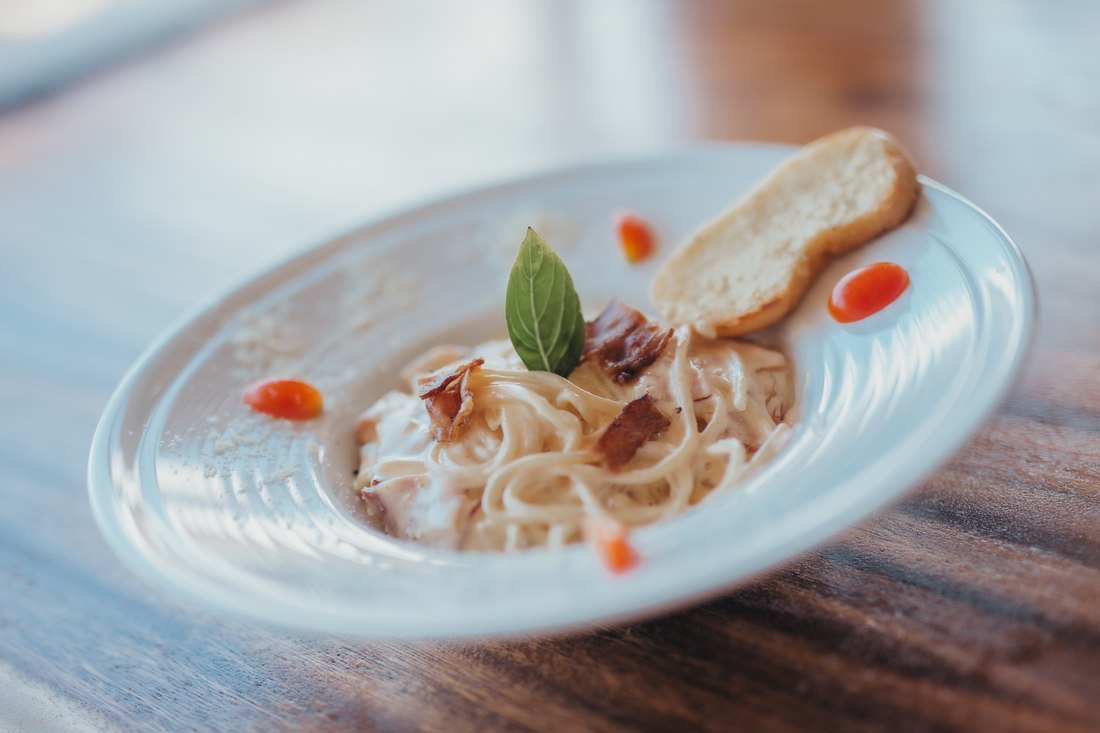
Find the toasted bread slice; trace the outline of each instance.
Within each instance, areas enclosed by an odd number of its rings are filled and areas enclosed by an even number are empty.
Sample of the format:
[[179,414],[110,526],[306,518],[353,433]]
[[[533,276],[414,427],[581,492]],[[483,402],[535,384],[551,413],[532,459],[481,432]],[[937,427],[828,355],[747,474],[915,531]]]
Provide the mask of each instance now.
[[771,326],[791,311],[831,257],[859,246],[903,222],[913,207],[919,188],[913,163],[893,136],[875,128],[853,127],[827,135],[805,146],[732,207],[680,245],[661,266],[651,282],[651,298],[663,317],[670,322],[691,324],[701,335],[737,336]]

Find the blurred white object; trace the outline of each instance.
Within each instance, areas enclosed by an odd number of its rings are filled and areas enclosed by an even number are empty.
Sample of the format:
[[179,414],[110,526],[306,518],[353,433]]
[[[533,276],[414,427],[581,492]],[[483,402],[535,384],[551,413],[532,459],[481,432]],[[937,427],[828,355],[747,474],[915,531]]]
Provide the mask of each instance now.
[[33,3],[29,3],[24,0],[0,0],[0,37],[36,37],[49,35],[87,18],[108,5],[108,0],[37,0]]
[[265,0],[159,0],[152,2],[137,0],[0,0],[0,109],[53,89],[60,85],[238,9],[258,4]]

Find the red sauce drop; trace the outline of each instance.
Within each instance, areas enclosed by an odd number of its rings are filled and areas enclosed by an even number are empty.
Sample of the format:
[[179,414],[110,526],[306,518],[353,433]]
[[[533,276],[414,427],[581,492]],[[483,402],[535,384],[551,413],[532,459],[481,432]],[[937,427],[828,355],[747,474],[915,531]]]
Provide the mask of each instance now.
[[274,379],[260,381],[248,387],[244,395],[244,401],[255,410],[277,417],[295,420],[307,420],[319,416],[323,410],[323,398],[320,392],[310,384],[296,380]]
[[618,574],[625,573],[638,565],[640,559],[637,551],[630,541],[626,529],[616,522],[601,521],[597,520],[586,529],[590,541],[606,568],[613,573]]
[[828,305],[829,312],[838,322],[847,323],[858,321],[868,317],[882,310],[897,299],[909,285],[909,277],[907,271],[899,265],[889,262],[878,262],[853,271],[844,276],[832,290]]
[[638,215],[628,212],[621,212],[616,217],[615,223],[621,251],[626,260],[632,264],[639,264],[650,258],[656,251],[655,238],[648,223]]

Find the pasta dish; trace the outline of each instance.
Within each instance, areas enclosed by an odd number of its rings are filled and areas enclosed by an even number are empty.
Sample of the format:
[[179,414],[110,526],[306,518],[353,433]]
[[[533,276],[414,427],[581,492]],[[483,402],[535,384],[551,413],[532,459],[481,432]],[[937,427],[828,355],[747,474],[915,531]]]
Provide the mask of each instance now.
[[529,371],[508,339],[471,348],[436,347],[402,371],[409,391],[390,391],[364,412],[356,425],[362,458],[356,486],[377,526],[393,536],[439,547],[468,550],[514,550],[542,546],[560,546],[581,540],[593,522],[610,521],[630,530],[672,516],[726,491],[781,446],[788,429],[783,420],[793,402],[788,362],[780,352],[746,341],[707,339],[682,326],[664,329],[616,299],[585,330],[583,357],[567,378],[549,371]]

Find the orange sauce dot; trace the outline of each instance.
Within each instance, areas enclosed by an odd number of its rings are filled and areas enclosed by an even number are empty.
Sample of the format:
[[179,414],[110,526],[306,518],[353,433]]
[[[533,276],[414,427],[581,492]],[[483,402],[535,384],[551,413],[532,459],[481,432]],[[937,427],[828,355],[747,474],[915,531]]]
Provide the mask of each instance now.
[[850,323],[864,319],[880,311],[897,299],[909,285],[909,275],[902,266],[890,262],[878,262],[853,271],[844,276],[834,287],[830,295],[828,306],[829,311],[835,320],[842,323]]
[[615,223],[621,251],[626,260],[632,264],[639,264],[650,258],[656,251],[655,239],[649,224],[643,219],[635,214],[628,212],[617,214]]
[[639,562],[639,556],[636,550],[630,542],[626,529],[616,522],[610,521],[596,521],[589,526],[588,533],[590,542],[602,562],[609,571],[615,574],[625,573],[635,567]]
[[323,410],[323,398],[320,392],[310,384],[299,380],[273,379],[256,382],[248,387],[244,394],[244,401],[256,411],[277,417],[295,420],[307,420],[319,416]]

